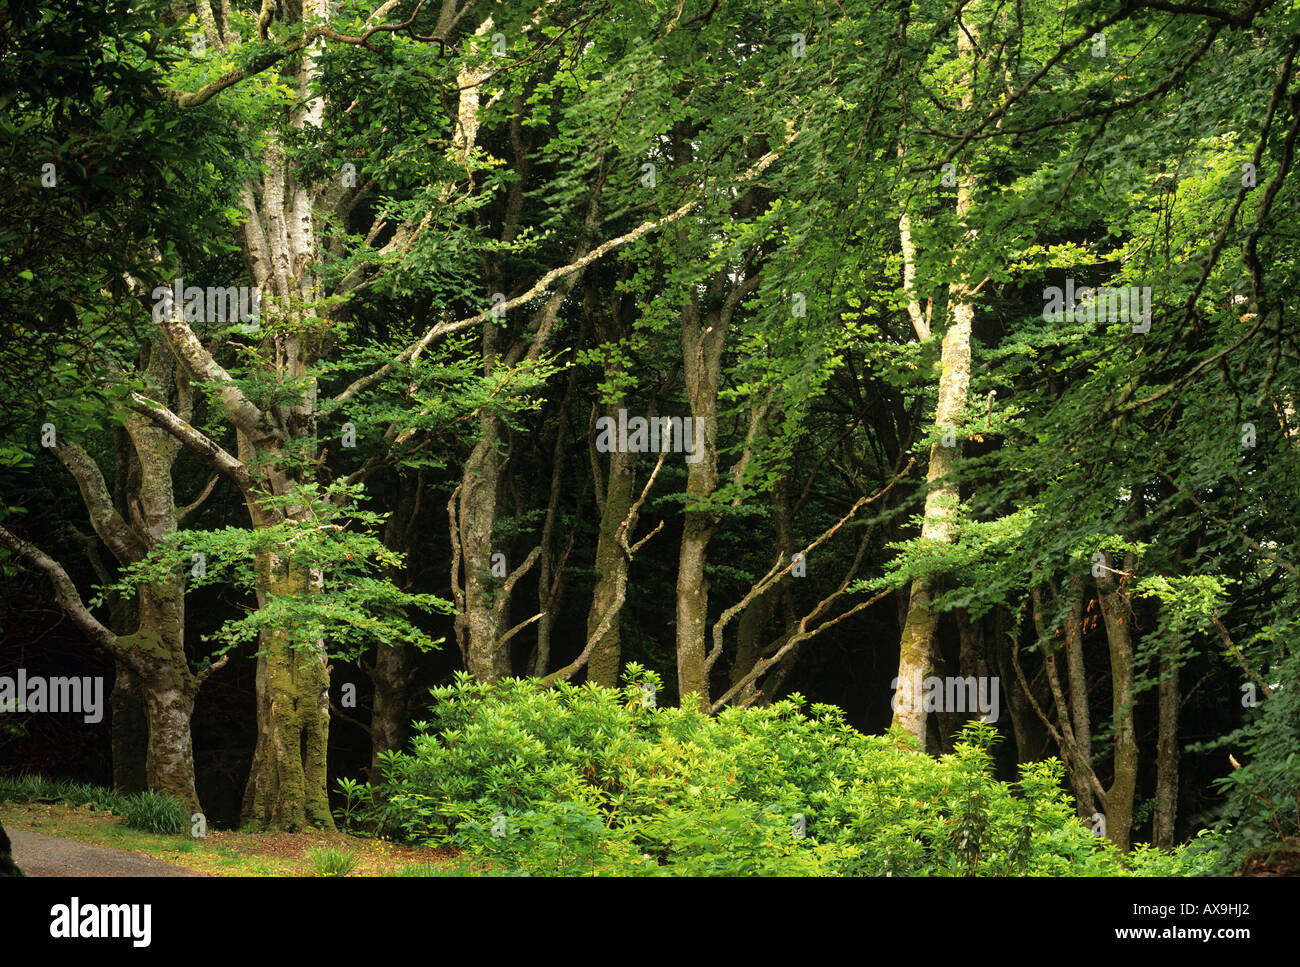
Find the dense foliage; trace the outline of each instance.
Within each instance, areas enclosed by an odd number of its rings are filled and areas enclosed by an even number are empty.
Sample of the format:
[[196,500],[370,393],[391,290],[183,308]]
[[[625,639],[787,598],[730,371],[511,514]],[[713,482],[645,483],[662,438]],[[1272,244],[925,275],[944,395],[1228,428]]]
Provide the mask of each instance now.
[[[225,823],[288,830],[334,825],[339,774],[351,819],[365,769],[385,797],[377,822],[414,840],[472,846],[521,871],[940,873],[1182,872],[1207,869],[1199,833],[1214,829],[1223,871],[1300,835],[1300,582],[1300,344],[1296,337],[1300,14],[1277,0],[1236,3],[877,0],[500,0],[220,0],[15,1],[0,23],[0,256],[0,576],[0,673],[111,675],[113,711],[76,773],[111,758],[117,787],[155,790]],[[0,722],[14,773],[67,748],[67,732],[16,706]],[[931,681],[969,686],[991,706],[920,697]],[[429,686],[442,685],[428,729],[411,726]]]
[[866,737],[845,724],[842,709],[793,696],[765,708],[730,709],[713,718],[692,709],[661,708],[647,701],[656,676],[634,666],[622,690],[563,684],[547,691],[524,679],[488,686],[463,675],[451,686],[435,689],[430,721],[418,723],[411,752],[386,755],[379,789],[351,788],[357,797],[378,793],[384,804],[371,815],[380,828],[415,843],[470,848],[519,873],[539,874],[670,875],[1196,875],[1214,868],[1207,841],[1166,854],[1144,848],[1124,859],[1080,822],[1060,789],[1061,767],[1055,760],[1024,765],[1018,783],[1002,783],[990,777],[988,748],[995,736],[986,726],[969,726],[954,753],[932,760],[900,733]]

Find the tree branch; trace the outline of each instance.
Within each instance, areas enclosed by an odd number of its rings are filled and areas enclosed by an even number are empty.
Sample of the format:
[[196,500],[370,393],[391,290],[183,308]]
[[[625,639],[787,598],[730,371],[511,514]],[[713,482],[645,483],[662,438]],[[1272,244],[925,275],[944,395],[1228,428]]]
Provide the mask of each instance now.
[[124,656],[125,650],[119,645],[117,636],[95,618],[86,607],[74,583],[61,565],[34,545],[13,534],[6,528],[0,525],[0,543],[12,552],[46,574],[53,587],[56,601],[85,635],[95,644],[118,656]]
[[145,554],[145,547],[138,535],[117,510],[108,491],[99,466],[89,454],[77,444],[64,442],[53,448],[55,454],[74,477],[88,511],[91,523],[96,533],[122,565],[138,562]]
[[[628,233],[606,241],[585,255],[562,267],[554,269],[542,276],[533,286],[520,296],[458,321],[435,325],[422,337],[377,370],[356,380],[334,398],[334,403],[339,404],[372,387],[393,372],[396,367],[415,357],[441,336],[454,333],[484,321],[497,312],[503,312],[527,303],[545,291],[553,282],[582,270],[614,249],[636,241],[646,234],[678,221],[690,213],[702,202],[698,199],[692,199],[663,217],[646,221]],[[780,155],[774,151],[769,151],[756,161],[747,171],[737,178],[738,182],[749,181],[770,166]],[[787,143],[795,137],[792,132],[787,139]]]
[[164,407],[137,392],[133,392],[128,404],[131,408],[152,420],[179,440],[189,449],[205,459],[215,469],[229,478],[247,495],[253,487],[253,481],[245,464],[208,437]]

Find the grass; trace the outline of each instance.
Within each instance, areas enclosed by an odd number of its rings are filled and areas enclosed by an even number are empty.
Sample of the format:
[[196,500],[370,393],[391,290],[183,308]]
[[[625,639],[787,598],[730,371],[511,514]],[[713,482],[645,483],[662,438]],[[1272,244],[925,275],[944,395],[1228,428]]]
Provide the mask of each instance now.
[[151,791],[146,791],[128,799],[123,814],[125,824],[135,829],[162,834],[176,835],[182,833],[188,825],[188,818],[184,807],[181,802],[171,796],[158,794]]
[[318,876],[333,876],[340,877],[350,875],[356,868],[359,858],[356,852],[339,850],[332,847],[315,847],[306,851],[307,859],[311,866],[314,874]]
[[[130,828],[123,819],[131,799],[103,789],[73,782],[27,777],[0,777],[0,820],[7,829],[35,832],[139,853],[200,873],[218,876],[293,876],[346,875],[364,877],[389,876],[456,876],[481,875],[483,868],[451,850],[414,848],[384,840],[323,831],[295,833],[252,833],[210,830],[205,838],[188,836],[188,823],[179,835]],[[346,867],[346,872],[319,872]]]

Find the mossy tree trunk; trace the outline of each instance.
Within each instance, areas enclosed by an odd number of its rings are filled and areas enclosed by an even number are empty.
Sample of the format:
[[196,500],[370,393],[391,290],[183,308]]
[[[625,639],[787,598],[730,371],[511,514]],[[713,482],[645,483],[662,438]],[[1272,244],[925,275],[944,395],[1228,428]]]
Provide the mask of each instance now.
[[[277,628],[262,634],[256,674],[258,739],[243,802],[242,821],[251,828],[295,831],[310,827],[331,829],[335,826],[328,805],[326,759],[329,729],[329,665],[322,642],[312,647],[291,644],[285,631]],[[272,554],[263,554],[258,561],[260,606],[271,596],[311,594],[312,575]]]
[[[147,787],[176,796],[191,812],[201,812],[195,784],[191,717],[201,678],[192,672],[185,649],[184,577],[140,585],[131,614],[134,630],[126,635],[104,627],[89,614],[63,568],[34,547],[21,542],[23,556],[44,571],[54,584],[57,601],[89,635],[112,655],[119,673],[113,698],[115,712],[142,707],[146,726],[143,782]],[[83,447],[66,440],[51,449],[75,479],[96,534],[123,567],[138,563],[176,529],[183,518],[197,509],[212,488],[207,487],[194,503],[182,509],[177,507],[172,475],[180,444],[152,422],[129,411],[123,413],[124,434],[119,435],[119,464],[125,461],[131,470],[116,501],[110,493],[98,463]],[[161,333],[142,351],[142,372],[149,386],[147,399],[162,407],[174,400],[178,412],[188,419],[192,404],[192,388],[182,374],[176,372],[176,361]],[[124,760],[119,779],[134,786],[142,777],[124,761],[136,753],[127,747],[128,731],[114,736],[114,756]],[[127,612],[118,606],[114,620],[122,620]]]

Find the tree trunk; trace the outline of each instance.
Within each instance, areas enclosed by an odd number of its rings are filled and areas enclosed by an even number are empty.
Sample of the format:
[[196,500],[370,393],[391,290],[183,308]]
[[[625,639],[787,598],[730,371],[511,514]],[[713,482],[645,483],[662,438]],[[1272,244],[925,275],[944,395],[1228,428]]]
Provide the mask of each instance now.
[[[693,294],[691,303],[683,310],[681,342],[686,386],[695,438],[704,441],[693,462],[687,462],[687,500],[678,558],[678,570],[675,594],[676,639],[679,703],[684,709],[693,703],[706,712],[710,709],[706,646],[709,588],[706,572],[708,546],[717,528],[713,513],[697,505],[713,496],[718,481],[718,456],[716,448],[717,406],[721,357],[731,312],[701,312],[698,297]],[[709,286],[709,298],[720,300],[729,280],[724,273],[716,275]],[[738,299],[734,291],[728,301],[733,308]]]
[[1012,648],[1016,647],[1006,629],[1005,608],[999,607],[996,614],[995,625],[996,656],[1001,680],[1009,685],[1004,691],[1017,751],[1017,762],[1023,763],[1039,761],[1047,744],[1047,733],[1019,681],[1012,658]]
[[[635,455],[614,448],[609,454],[607,482],[600,522],[595,561],[596,581],[587,621],[588,640],[598,629],[606,613],[617,599],[618,588],[626,582],[628,562],[617,540],[617,533],[632,506],[634,485],[633,474]],[[617,686],[621,655],[620,621],[616,617],[595,646],[588,663],[587,681],[610,687]],[[607,407],[605,413],[617,420],[617,410],[627,404],[622,396]]]
[[[143,685],[130,663],[119,655],[114,655],[114,684],[110,694],[113,789],[129,796],[148,790],[146,764],[148,741],[148,725],[142,694]],[[139,624],[133,599],[115,592],[110,598],[110,627],[117,636],[127,634]],[[111,584],[112,578],[95,551],[91,560],[103,585]],[[125,432],[118,427],[119,451],[130,449]],[[124,471],[125,458],[118,465],[119,486],[125,491]],[[125,510],[124,496],[119,506]]]
[[[708,676],[705,667],[705,648],[709,586],[705,571],[708,546],[715,528],[703,512],[688,512],[679,551],[678,574],[676,587],[677,661],[679,700],[683,709],[693,703],[706,712],[710,707]],[[697,477],[693,468],[689,475],[693,481]],[[688,485],[688,493],[695,489]]]
[[1075,578],[1068,583],[1069,600],[1067,604],[1065,634],[1066,642],[1065,646],[1070,699],[1070,711],[1075,743],[1085,761],[1091,761],[1092,751],[1090,711],[1088,697],[1088,689],[1083,648],[1082,610],[1084,593],[1081,579]]
[[[1134,728],[1133,661],[1133,645],[1128,621],[1128,593],[1110,572],[1111,556],[1107,555],[1107,571],[1098,581],[1102,612],[1109,644],[1114,722],[1113,782],[1106,790],[1104,800],[1107,837],[1123,851],[1129,850],[1139,757]],[[1126,559],[1124,571],[1133,574],[1133,556],[1130,552]]]
[[1179,642],[1175,639],[1164,644],[1161,650],[1160,663],[1158,730],[1156,760],[1157,772],[1152,842],[1154,846],[1167,849],[1173,847],[1175,840],[1175,827],[1177,815],[1179,750],[1178,729],[1181,694],[1179,676]]
[[[1044,620],[1040,587],[1036,584],[1031,591],[1034,624],[1044,653],[1044,666],[1057,712],[1057,727],[1055,734],[1076,801],[1076,809],[1080,815],[1090,817],[1097,811],[1094,793],[1095,772],[1077,742],[1072,723],[1073,719],[1061,683],[1053,644],[1054,634],[1050,635]],[[1067,624],[1077,616],[1077,607],[1067,611]],[[1067,640],[1071,633],[1067,630]]]
[[[967,279],[949,286],[949,322],[941,346],[941,369],[935,426],[942,438],[931,446],[921,538],[923,542],[951,543],[955,538],[952,519],[960,498],[958,484],[951,478],[960,457],[955,438],[957,418],[966,404],[969,386],[971,353],[970,340],[974,310]],[[898,698],[893,724],[907,730],[925,749],[927,718],[919,695],[914,694],[916,684],[931,674],[938,616],[933,612],[933,601],[939,588],[936,575],[920,575],[912,580],[907,619],[900,642]],[[973,177],[966,175],[957,180],[956,214],[959,221],[965,220],[972,203]],[[958,49],[964,56],[972,53],[972,41],[965,29],[958,29]],[[970,106],[969,87],[962,98],[962,107]],[[951,446],[944,446],[943,434],[950,434]],[[910,244],[910,223],[906,228],[905,244]]]
[[[296,831],[309,827],[335,828],[328,804],[326,765],[329,717],[328,698],[328,664],[323,648],[290,647],[282,633],[267,630],[258,642],[263,653],[256,662],[258,739],[243,802],[242,819],[251,828]],[[309,576],[295,568],[291,569],[268,554],[258,561],[260,604],[267,596],[309,593]]]
[[[371,750],[370,779],[377,783],[381,778],[380,757],[384,752],[400,750],[407,739],[407,724],[410,719],[410,686],[414,671],[409,647],[403,644],[391,644],[381,641],[376,644],[376,654],[373,666],[368,670],[374,689],[370,726]],[[408,475],[401,481],[397,504],[385,527],[384,544],[391,550],[405,555],[409,552],[420,501],[420,489],[423,485],[423,475]],[[398,586],[406,587],[410,584],[402,572],[390,568],[388,577]]]
[[142,684],[128,663],[120,658],[115,658],[115,672],[114,685],[110,694],[113,785],[115,791],[129,795],[145,791],[148,787],[146,764],[148,741],[148,726],[144,703],[140,697]]
[[410,661],[410,649],[404,645],[391,645],[380,641],[376,647],[376,658],[370,675],[374,688],[374,695],[370,727],[371,751],[370,777],[372,782],[378,782],[381,776],[380,757],[384,752],[401,750],[406,741],[410,710],[409,690],[413,671]]
[[[740,616],[737,623],[737,653],[731,669],[730,682],[733,686],[747,675],[762,656],[764,650],[765,632],[780,595],[779,585],[774,584],[752,601]],[[756,682],[750,682],[735,696],[734,703],[743,706],[752,702],[756,687]]]
[[502,580],[491,575],[492,555],[495,551],[492,541],[499,508],[504,458],[500,451],[500,421],[490,413],[481,417],[478,441],[465,465],[460,496],[459,535],[464,564],[465,610],[461,618],[469,670],[480,682],[497,682],[511,675],[509,646],[497,647],[503,629],[497,596],[502,588]]

